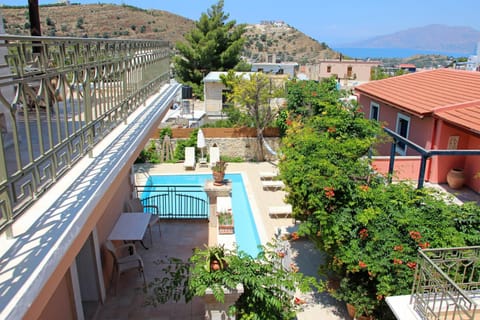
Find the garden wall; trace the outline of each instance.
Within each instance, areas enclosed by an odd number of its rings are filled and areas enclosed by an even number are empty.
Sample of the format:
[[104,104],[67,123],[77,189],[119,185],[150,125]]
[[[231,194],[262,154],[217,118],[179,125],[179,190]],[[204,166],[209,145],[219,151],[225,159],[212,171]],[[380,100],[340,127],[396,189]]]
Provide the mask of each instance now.
[[[396,156],[394,163],[394,171],[393,180],[401,181],[410,180],[416,181],[418,178],[420,170],[421,156]],[[390,156],[376,156],[372,158],[373,162],[374,169],[378,172],[387,175],[388,173]],[[428,177],[426,176],[426,177],[428,181]]]
[[[209,147],[214,146],[218,146],[220,150],[220,155],[235,158],[241,158],[247,161],[257,161],[258,147],[255,128],[202,128],[205,138],[206,143],[205,154],[209,153]],[[264,139],[274,152],[278,152],[281,140],[279,136],[280,134],[278,128],[268,128],[264,130]],[[190,128],[172,128],[172,144],[175,149],[177,139],[188,139],[194,129]],[[278,158],[273,154],[264,146],[264,153],[266,161],[272,161]],[[158,139],[158,132],[152,139]]]

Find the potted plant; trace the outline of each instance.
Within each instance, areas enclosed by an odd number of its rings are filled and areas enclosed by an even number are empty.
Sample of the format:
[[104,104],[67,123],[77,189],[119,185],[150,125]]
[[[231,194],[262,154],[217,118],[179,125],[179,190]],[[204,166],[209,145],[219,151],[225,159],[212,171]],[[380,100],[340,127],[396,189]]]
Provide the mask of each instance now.
[[230,208],[229,210],[220,212],[217,213],[219,234],[233,234],[234,232],[233,214],[232,213]]
[[228,164],[224,161],[219,161],[215,163],[215,165],[210,169],[212,169],[212,173],[214,181],[214,185],[218,186],[224,184],[224,178],[227,165]]
[[223,245],[219,245],[215,246],[205,246],[205,250],[196,250],[196,252],[205,262],[204,269],[209,272],[221,270],[225,269],[228,265],[227,260],[226,253],[225,249]]
[[346,303],[347,311],[349,315],[352,319],[365,320],[369,320],[373,319],[373,313],[379,302],[375,303],[370,297],[370,292],[366,291],[366,286],[358,282],[363,282],[359,279],[355,280],[350,276],[343,278],[340,282],[340,287],[337,289],[332,291],[332,295],[337,299]]

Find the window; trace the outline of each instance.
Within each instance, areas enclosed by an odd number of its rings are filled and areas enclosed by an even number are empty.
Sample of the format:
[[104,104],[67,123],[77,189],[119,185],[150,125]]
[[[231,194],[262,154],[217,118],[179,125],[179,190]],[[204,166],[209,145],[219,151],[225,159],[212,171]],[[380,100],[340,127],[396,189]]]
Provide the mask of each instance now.
[[375,103],[376,102],[371,102],[370,107],[370,117],[368,118],[378,121],[379,119],[379,104]]
[[352,66],[348,66],[347,69],[347,77],[350,78],[352,77],[353,71]]
[[331,66],[327,66],[327,73],[330,73],[331,71]]
[[228,100],[228,94],[232,91],[230,90],[222,90],[222,109],[224,109],[230,107],[231,105]]
[[[402,114],[398,114],[397,118],[396,131],[399,135],[405,138],[408,138],[409,130],[410,117],[406,116]],[[401,155],[406,155],[407,148],[406,144],[402,142],[398,142],[396,150]]]

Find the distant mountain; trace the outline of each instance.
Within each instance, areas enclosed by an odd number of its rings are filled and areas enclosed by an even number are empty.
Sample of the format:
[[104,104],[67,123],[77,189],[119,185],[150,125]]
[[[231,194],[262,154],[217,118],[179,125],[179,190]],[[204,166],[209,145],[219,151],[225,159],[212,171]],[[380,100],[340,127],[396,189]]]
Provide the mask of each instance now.
[[[63,4],[39,6],[42,35],[50,36],[138,39],[157,39],[170,41],[172,47],[178,42],[185,41],[184,35],[194,27],[195,21],[161,10],[146,10],[127,5],[95,4],[82,5],[78,4],[67,5]],[[245,45],[242,52],[243,56],[251,61],[276,63],[280,61],[284,62],[293,61],[300,63],[314,63],[320,59],[335,58],[340,55],[325,44],[317,41],[284,22],[278,21],[263,21],[261,24],[247,25],[245,36]],[[0,7],[0,12],[3,17],[6,33],[14,35],[29,35],[28,7],[23,6]]]
[[470,27],[450,26],[435,24],[405,30],[386,35],[379,36],[369,39],[357,42],[342,45],[342,47],[377,48],[402,48],[437,51],[450,52],[456,52],[470,54],[476,52],[477,43],[480,42],[480,32]]

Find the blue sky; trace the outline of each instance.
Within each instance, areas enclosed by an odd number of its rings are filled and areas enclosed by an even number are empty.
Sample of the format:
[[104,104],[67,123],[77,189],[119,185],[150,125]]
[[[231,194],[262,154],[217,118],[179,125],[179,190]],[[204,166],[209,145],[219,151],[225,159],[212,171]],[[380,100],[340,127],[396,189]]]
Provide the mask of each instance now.
[[[399,1],[383,0],[366,0],[362,1],[344,0],[338,1],[302,0],[225,0],[224,11],[230,15],[230,19],[235,20],[240,23],[258,23],[263,20],[282,20],[317,40],[322,41],[333,47],[349,42],[364,40],[375,36],[387,34],[410,28],[419,27],[431,24],[443,24],[451,26],[468,26],[480,31],[480,20],[478,16],[480,9],[480,0],[403,0]],[[168,11],[195,20],[218,0],[107,0],[103,1],[85,0],[70,0],[76,3],[107,3],[126,4],[147,9],[158,9]],[[16,5],[28,4],[28,0],[0,0],[1,4]],[[40,4],[54,3],[56,0],[39,0]]]

